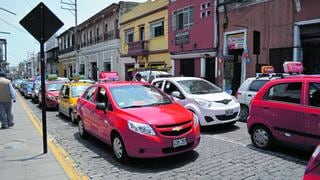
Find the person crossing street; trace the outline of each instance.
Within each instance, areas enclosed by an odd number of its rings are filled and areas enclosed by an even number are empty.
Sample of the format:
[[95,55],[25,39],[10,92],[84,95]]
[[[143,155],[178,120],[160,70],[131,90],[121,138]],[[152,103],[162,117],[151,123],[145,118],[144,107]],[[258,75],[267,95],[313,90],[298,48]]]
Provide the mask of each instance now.
[[16,102],[16,94],[13,87],[12,86],[10,80],[6,79],[6,75],[4,72],[0,72],[0,115],[1,127],[2,129],[6,129],[14,125],[13,119],[12,108],[12,102]]

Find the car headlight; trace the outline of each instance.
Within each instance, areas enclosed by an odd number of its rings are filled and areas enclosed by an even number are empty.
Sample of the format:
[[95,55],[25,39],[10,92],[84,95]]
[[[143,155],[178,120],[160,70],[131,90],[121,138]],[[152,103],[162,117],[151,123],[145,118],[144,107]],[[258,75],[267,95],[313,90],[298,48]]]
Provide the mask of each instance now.
[[137,133],[141,134],[154,136],[156,135],[154,131],[150,125],[139,123],[131,121],[128,121],[128,125],[129,129]]
[[197,115],[193,114],[194,127],[198,127],[199,123],[199,120]]
[[194,99],[196,103],[197,103],[201,106],[205,108],[210,108],[212,105],[212,103],[206,100],[202,99],[195,99],[197,98]]

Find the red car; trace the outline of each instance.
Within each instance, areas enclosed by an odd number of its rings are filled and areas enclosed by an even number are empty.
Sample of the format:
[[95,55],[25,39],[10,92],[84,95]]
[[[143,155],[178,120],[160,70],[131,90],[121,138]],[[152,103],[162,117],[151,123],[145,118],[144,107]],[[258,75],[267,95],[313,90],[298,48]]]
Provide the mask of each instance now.
[[317,147],[312,155],[312,156],[309,161],[306,169],[305,174],[303,178],[305,180],[313,180],[320,179],[320,145],[317,146],[319,147]]
[[291,145],[298,145],[305,149],[312,149],[320,143],[320,75],[291,75],[285,77],[267,82],[259,91],[251,102],[250,111],[247,126],[253,143],[256,147],[264,149],[269,147],[276,141],[285,142]]
[[[45,99],[46,107],[47,108],[58,108],[58,98],[60,91],[60,90],[64,83],[63,81],[46,81]],[[41,90],[39,90],[39,106],[42,106],[42,97]]]
[[180,153],[192,150],[197,147],[200,141],[200,129],[198,119],[189,111],[156,88],[147,83],[141,82],[108,82],[106,83],[93,85],[87,89],[85,93],[78,99],[77,110],[79,117],[79,133],[82,138],[88,133],[92,134],[106,143],[112,146],[114,154],[117,160],[124,161],[128,156],[141,158],[144,157],[162,157]]

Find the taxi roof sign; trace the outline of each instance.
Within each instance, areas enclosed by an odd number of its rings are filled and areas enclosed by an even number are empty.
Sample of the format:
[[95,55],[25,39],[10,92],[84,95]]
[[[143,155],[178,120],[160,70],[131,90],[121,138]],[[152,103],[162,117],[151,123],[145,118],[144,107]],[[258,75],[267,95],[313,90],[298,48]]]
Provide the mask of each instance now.
[[292,73],[301,74],[303,71],[303,64],[300,62],[285,62],[283,65],[284,71],[285,73],[292,74]]
[[99,77],[99,81],[101,82],[116,81],[119,79],[118,72],[110,72],[102,71],[101,73],[100,71]]
[[262,66],[261,69],[261,73],[263,74],[267,74],[274,73],[274,67],[272,66]]

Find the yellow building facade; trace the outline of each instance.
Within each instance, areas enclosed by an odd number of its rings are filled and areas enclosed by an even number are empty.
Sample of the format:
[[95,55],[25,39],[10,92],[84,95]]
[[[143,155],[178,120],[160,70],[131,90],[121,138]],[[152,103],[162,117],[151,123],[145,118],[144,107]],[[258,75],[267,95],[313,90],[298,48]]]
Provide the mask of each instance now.
[[168,8],[169,0],[149,0],[148,2],[142,3],[134,8],[130,11],[120,16],[120,32],[121,46],[120,51],[123,58],[129,63],[128,59],[132,59],[131,63],[134,63],[134,68],[149,68],[164,69],[169,71],[171,68],[171,58],[168,52]]

